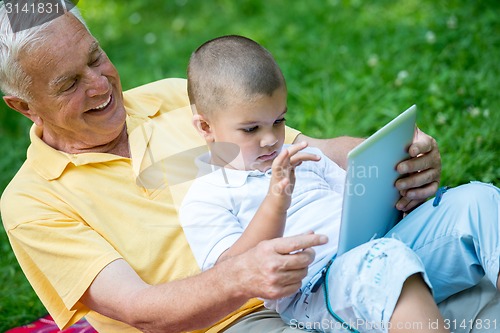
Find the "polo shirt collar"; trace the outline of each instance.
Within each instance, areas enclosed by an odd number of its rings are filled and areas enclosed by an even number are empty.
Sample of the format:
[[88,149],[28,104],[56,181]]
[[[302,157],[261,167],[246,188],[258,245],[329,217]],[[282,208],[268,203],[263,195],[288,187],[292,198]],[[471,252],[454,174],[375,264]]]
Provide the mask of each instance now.
[[153,96],[146,95],[142,95],[134,96],[134,98],[127,98],[127,94],[125,92],[124,97],[124,105],[126,109],[127,113],[127,117],[126,121],[127,125],[127,131],[129,135],[139,126],[146,122],[160,111],[162,101],[160,99]]
[[[38,174],[47,180],[54,180],[60,177],[70,162],[76,166],[94,163],[101,163],[119,159],[123,159],[123,157],[116,155],[104,153],[92,153],[70,154],[55,149],[46,144],[41,138],[42,134],[42,129],[34,124],[33,124],[30,130],[30,137],[31,143],[27,151],[27,160],[32,166]],[[159,111],[161,103],[160,100],[151,96],[146,97],[138,96],[139,101],[126,101],[125,104],[127,115],[126,121],[128,133],[141,124],[145,122]],[[144,145],[147,145],[147,139],[139,142]],[[148,139],[152,133],[146,133],[145,135]],[[142,150],[141,147],[133,147],[136,149]],[[131,154],[133,153],[131,146]]]
[[101,153],[93,153],[71,154],[60,151],[53,148],[48,145],[41,139],[42,133],[42,129],[34,124],[30,131],[30,137],[31,143],[27,151],[27,160],[39,175],[48,180],[53,180],[59,178],[70,163],[74,164],[76,166],[92,163],[96,163],[109,161],[124,158],[116,155]]
[[195,163],[199,169],[198,177],[203,177],[203,180],[212,185],[221,187],[234,188],[242,187],[247,181],[249,177],[261,177],[266,176],[270,177],[271,173],[270,170],[264,172],[257,170],[237,170],[218,166],[210,163],[210,153],[206,153],[196,158]]

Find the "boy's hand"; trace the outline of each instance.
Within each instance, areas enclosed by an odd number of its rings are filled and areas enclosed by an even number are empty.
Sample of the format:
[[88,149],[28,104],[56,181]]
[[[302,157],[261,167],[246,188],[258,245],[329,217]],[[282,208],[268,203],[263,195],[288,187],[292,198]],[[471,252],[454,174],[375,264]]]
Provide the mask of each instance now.
[[275,159],[272,164],[272,175],[268,195],[275,198],[275,208],[284,212],[289,208],[295,182],[295,168],[305,161],[320,161],[320,156],[308,153],[301,153],[302,150],[307,147],[308,143],[304,141],[297,144],[292,145],[286,149],[283,149]]
[[[217,263],[221,262],[256,247],[262,240],[282,239],[286,223],[287,211],[291,202],[291,196],[295,182],[295,178],[294,169],[304,161],[317,161],[321,158],[314,154],[299,152],[307,147],[307,143],[303,142],[291,146],[287,149],[283,149],[274,160],[271,167],[272,174],[268,193],[250,222],[237,241],[218,258]],[[288,253],[294,249],[282,253]],[[307,248],[314,245],[302,247]]]

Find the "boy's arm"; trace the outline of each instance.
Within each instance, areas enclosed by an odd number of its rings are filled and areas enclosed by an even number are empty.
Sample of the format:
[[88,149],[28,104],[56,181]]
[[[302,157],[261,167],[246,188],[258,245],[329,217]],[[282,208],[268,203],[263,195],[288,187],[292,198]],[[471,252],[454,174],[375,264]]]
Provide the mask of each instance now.
[[272,167],[272,175],[268,193],[246,229],[241,236],[229,249],[222,253],[217,262],[218,263],[228,258],[241,254],[254,247],[263,240],[267,240],[283,236],[286,221],[287,211],[290,205],[291,200],[291,196],[295,182],[294,168],[304,161],[315,161],[319,160],[319,156],[307,153],[298,153],[308,145],[305,141],[292,146],[287,149],[283,149],[273,162]]

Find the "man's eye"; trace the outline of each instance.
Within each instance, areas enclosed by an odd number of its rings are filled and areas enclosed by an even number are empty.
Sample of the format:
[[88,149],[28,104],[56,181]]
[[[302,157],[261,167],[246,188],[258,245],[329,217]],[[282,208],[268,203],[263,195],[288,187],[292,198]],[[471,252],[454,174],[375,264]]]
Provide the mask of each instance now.
[[278,125],[283,123],[287,120],[284,118],[279,118],[281,119],[277,119],[274,123],[276,125]]
[[66,92],[70,90],[76,86],[77,80],[73,80],[69,82],[64,86],[63,86],[61,90],[62,92]]
[[90,63],[90,66],[98,66],[100,64],[101,56],[98,57]]
[[244,131],[246,133],[250,133],[255,132],[258,128],[258,126],[253,126],[255,127],[245,128],[241,130]]

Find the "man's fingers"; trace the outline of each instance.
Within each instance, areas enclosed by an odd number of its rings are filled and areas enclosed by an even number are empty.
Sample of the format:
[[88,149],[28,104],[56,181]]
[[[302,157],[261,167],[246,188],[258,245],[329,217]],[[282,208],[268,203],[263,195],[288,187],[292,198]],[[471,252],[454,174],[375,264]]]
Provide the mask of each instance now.
[[307,269],[310,263],[314,260],[315,256],[315,252],[313,248],[310,248],[299,251],[293,252],[292,253],[283,255],[283,261],[278,269],[285,272],[300,270],[305,268]]
[[435,169],[440,171],[441,167],[440,154],[432,152],[427,154],[416,157],[403,161],[398,164],[397,169],[398,173],[403,175],[430,169]]
[[[297,283],[301,284],[302,280],[307,276],[308,271],[307,267],[295,270],[282,271],[282,272],[279,276],[279,283],[282,287],[287,288],[291,286],[295,286]],[[299,286],[294,291],[301,287]]]
[[421,200],[411,200],[406,197],[403,197],[397,202],[396,207],[397,209],[403,212],[407,212],[409,211],[418,205],[423,201]]
[[[276,283],[272,282],[266,284],[266,281],[260,286],[261,290],[254,297],[259,297],[269,299],[277,299],[285,297],[290,295],[296,292],[300,288],[302,284],[302,280],[307,274],[307,270],[305,269],[297,274],[294,272],[290,274],[279,276],[280,283]],[[283,280],[286,278],[286,282]]]
[[430,197],[435,195],[436,192],[439,186],[439,182],[432,182],[417,188],[413,188],[406,191],[406,197],[411,200],[421,200],[419,201],[425,200]]
[[274,248],[275,251],[280,254],[289,254],[298,251],[304,250],[312,247],[321,245],[326,244],[328,240],[327,236],[323,235],[315,234],[304,234],[306,235],[301,235],[283,238],[275,239]]
[[[284,297],[295,292],[300,288],[302,279],[307,275],[309,265],[314,260],[315,252],[311,247],[327,243],[327,237],[323,235],[319,235],[311,233],[296,236],[283,238],[277,238],[261,242],[254,248],[250,251],[246,253],[246,258],[251,258],[250,264],[245,267],[250,269],[250,274],[245,274],[243,278],[251,278],[252,281],[260,281],[257,284],[253,283],[250,292],[253,296],[274,299]],[[261,259],[266,257],[266,261]]]
[[413,142],[409,148],[409,153],[411,157],[415,157],[421,154],[425,154],[429,152],[437,146],[434,139],[430,136],[423,132],[417,127],[414,135]]
[[439,183],[439,178],[440,174],[438,170],[434,169],[427,169],[427,170],[420,172],[413,173],[405,177],[398,179],[395,184],[396,188],[401,191],[404,190],[414,189],[434,183]]
[[437,144],[434,139],[417,128],[415,134],[412,144],[409,149],[410,158],[402,162],[397,165],[397,172],[406,176],[396,181],[395,185],[403,197],[398,202],[396,206],[399,210],[408,211],[416,207],[436,192],[440,181],[441,169],[441,158]]
[[397,171],[401,174],[407,174],[430,169],[436,169],[440,174],[441,166],[441,162],[439,150],[436,142],[433,138],[428,136],[421,132],[426,138],[427,138],[425,142],[415,142],[410,146],[409,151],[411,158],[402,162],[398,164]]
[[397,202],[396,207],[397,209],[403,212],[408,212],[419,205],[426,200],[411,200],[406,197],[403,197]]
[[423,202],[428,198],[434,195],[438,188],[438,182],[433,182],[419,188],[409,190],[405,190],[401,191],[401,194],[404,195],[396,204],[396,208],[401,211],[405,212],[409,211],[417,206]]

